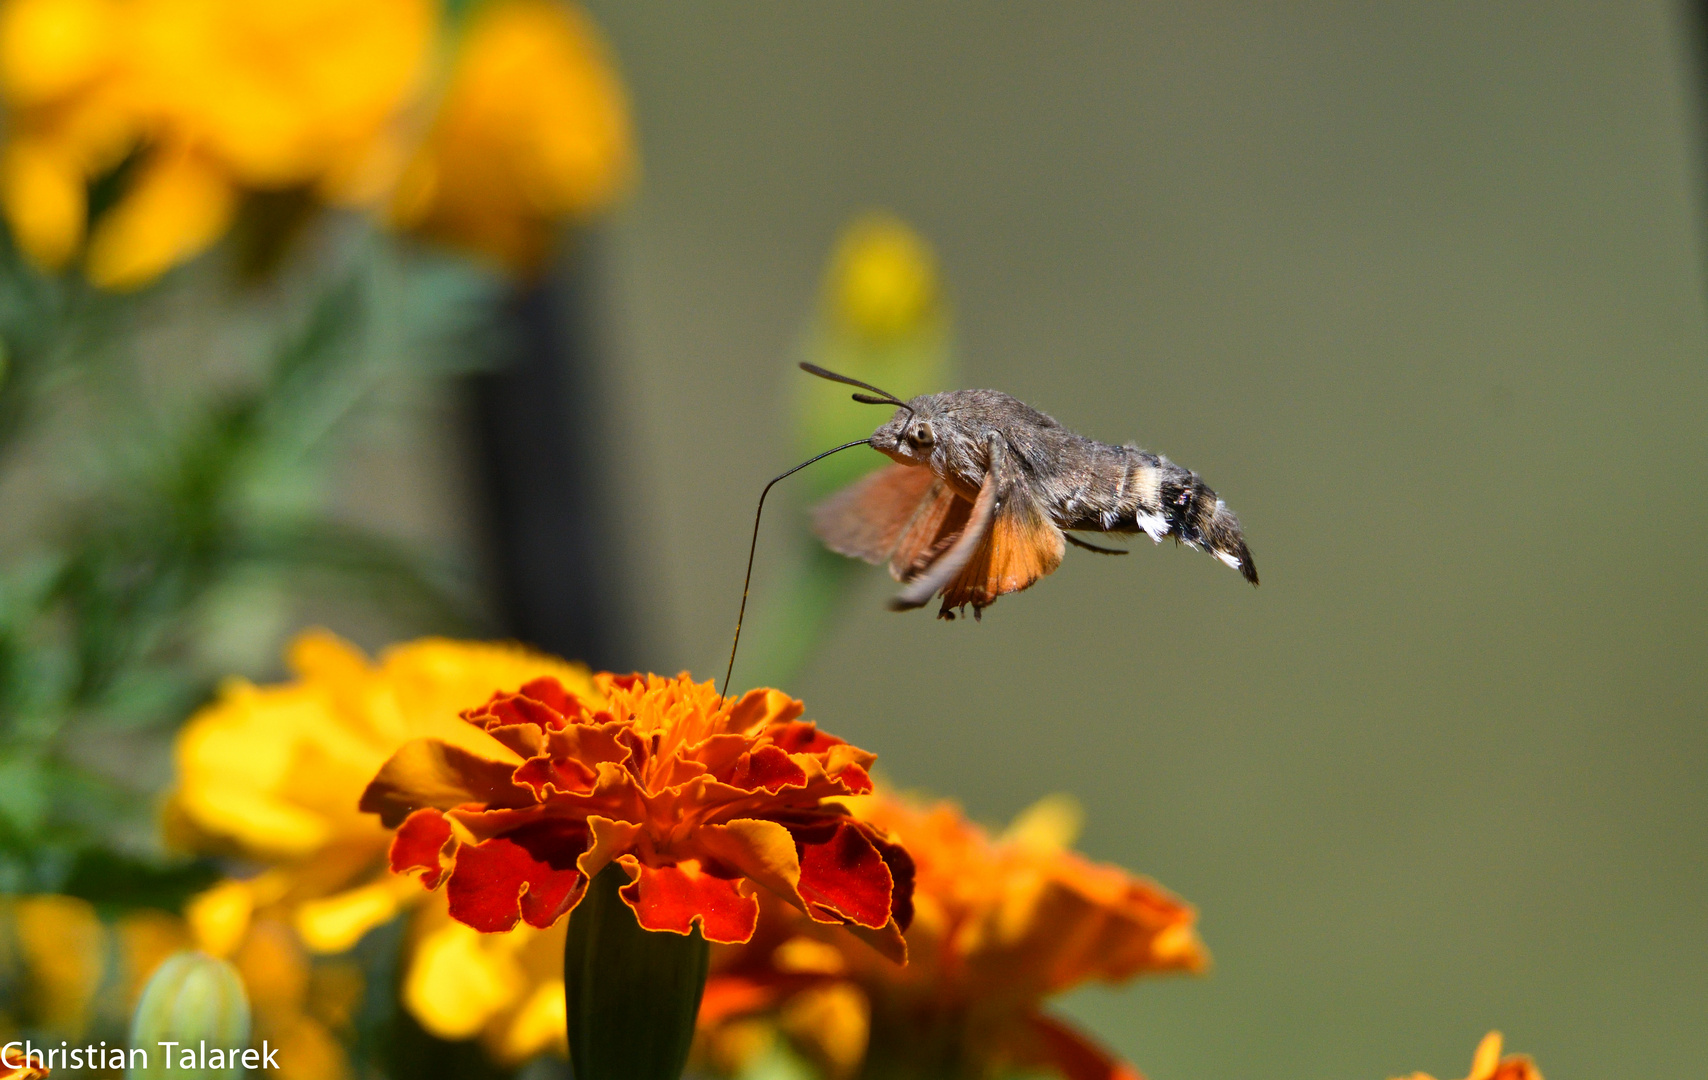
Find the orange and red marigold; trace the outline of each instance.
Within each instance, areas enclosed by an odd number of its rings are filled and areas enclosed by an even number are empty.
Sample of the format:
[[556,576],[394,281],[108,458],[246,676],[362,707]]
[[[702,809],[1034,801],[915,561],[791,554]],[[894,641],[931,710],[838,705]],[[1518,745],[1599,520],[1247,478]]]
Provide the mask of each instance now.
[[802,704],[777,691],[760,689],[731,700],[686,677],[596,675],[606,705],[590,705],[546,677],[461,715],[491,738],[481,754],[437,739],[416,739],[394,754],[364,792],[361,806],[398,830],[390,854],[394,872],[418,872],[428,889],[445,884],[451,916],[483,932],[507,931],[520,920],[544,929],[575,908],[595,874],[615,862],[630,879],[620,893],[644,929],[688,934],[696,925],[711,942],[745,942],[752,937],[758,917],[756,886],[766,888],[819,923],[847,925],[893,958],[906,955],[901,933],[911,919],[912,862],[902,847],[831,799],[869,792],[871,755],[800,720]]

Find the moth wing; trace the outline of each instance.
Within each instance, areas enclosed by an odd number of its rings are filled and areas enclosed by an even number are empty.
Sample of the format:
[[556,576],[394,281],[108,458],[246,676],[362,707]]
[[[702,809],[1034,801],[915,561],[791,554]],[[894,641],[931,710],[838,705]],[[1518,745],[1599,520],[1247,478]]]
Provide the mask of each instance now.
[[911,582],[927,571],[956,541],[967,528],[975,504],[957,495],[947,484],[934,478],[934,483],[899,537],[891,555],[890,566],[892,577],[901,582]]
[[943,487],[928,468],[892,463],[823,500],[812,512],[813,531],[832,551],[875,564],[889,559],[920,514],[938,501],[932,489]]
[[977,612],[1001,595],[1024,589],[1059,567],[1065,552],[1065,536],[1042,509],[1017,467],[1011,462],[1003,439],[994,436],[989,443],[989,464],[977,500],[967,508],[964,525],[955,521],[955,507],[951,506],[944,522],[944,533],[952,535],[952,544],[896,597],[891,606],[899,610],[923,605],[936,592],[943,596],[943,612],[971,603]]
[[971,604],[977,612],[1003,594],[1021,591],[1059,567],[1065,553],[1065,534],[1049,519],[1021,484],[1014,484],[996,509],[988,533],[970,558],[943,590],[943,611]]
[[[955,515],[955,501],[966,507],[966,502],[949,492],[950,499],[944,500],[942,525],[933,532],[933,547],[922,554],[928,558],[930,550],[942,551],[926,565],[912,570],[902,579],[909,584],[889,602],[892,610],[908,610],[922,606],[935,594],[947,587],[968,564],[983,544],[991,527],[1000,482],[994,468],[986,473],[977,498],[968,508],[960,528],[949,531]],[[954,537],[945,551],[936,537]],[[892,571],[898,563],[892,560]]]

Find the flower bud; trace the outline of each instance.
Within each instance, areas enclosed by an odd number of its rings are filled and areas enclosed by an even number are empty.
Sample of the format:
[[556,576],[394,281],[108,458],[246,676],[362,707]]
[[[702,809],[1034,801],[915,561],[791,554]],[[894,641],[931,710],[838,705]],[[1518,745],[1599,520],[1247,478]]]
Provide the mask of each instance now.
[[182,951],[171,956],[158,967],[146,985],[131,1021],[130,1046],[147,1051],[147,1068],[131,1068],[128,1080],[220,1080],[244,1076],[240,1052],[249,1048],[250,1005],[239,974],[229,963],[198,951]]
[[[821,305],[803,344],[803,358],[828,369],[872,383],[905,399],[923,393],[953,388],[946,384],[950,362],[950,323],[934,252],[925,238],[901,219],[889,213],[875,212],[857,217],[841,231],[823,278]],[[805,377],[791,365],[786,376],[795,394],[796,453],[800,458],[869,434],[890,415],[891,410],[852,403],[845,385]],[[814,502],[883,463],[883,458],[869,452],[838,455],[811,469],[795,484],[805,500]]]

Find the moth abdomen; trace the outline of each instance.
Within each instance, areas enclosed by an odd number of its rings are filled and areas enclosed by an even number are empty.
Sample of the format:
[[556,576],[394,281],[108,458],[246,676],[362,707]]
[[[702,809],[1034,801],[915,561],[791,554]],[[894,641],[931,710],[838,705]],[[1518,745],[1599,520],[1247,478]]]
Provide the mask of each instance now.
[[[1195,473],[1163,458],[1157,458],[1155,475],[1156,511],[1166,524],[1165,533],[1173,535],[1179,543],[1209,551],[1228,566],[1238,570],[1254,585],[1258,583],[1257,573],[1237,518],[1220,497]],[[1161,538],[1147,527],[1154,539]],[[1148,510],[1140,507],[1140,515]]]
[[1236,516],[1197,474],[1161,456],[1133,447],[1122,447],[1119,463],[1107,470],[1101,483],[1094,485],[1096,499],[1082,500],[1061,527],[1119,533],[1143,532],[1158,543],[1167,535],[1191,547],[1207,550],[1256,585],[1257,574]]

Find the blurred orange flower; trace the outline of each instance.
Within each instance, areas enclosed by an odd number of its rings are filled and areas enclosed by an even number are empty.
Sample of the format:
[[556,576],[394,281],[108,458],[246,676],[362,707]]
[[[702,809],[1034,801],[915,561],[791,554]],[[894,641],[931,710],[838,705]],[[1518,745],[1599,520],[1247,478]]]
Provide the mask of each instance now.
[[469,15],[442,100],[429,133],[404,174],[393,203],[393,216],[401,226],[473,251],[523,273],[539,269],[549,253],[554,223],[610,205],[631,180],[635,168],[625,95],[602,40],[584,12],[556,0],[486,0]]
[[[1491,1031],[1480,1042],[1475,1053],[1470,1073],[1465,1080],[1543,1080],[1542,1074],[1527,1055],[1501,1055],[1503,1038],[1499,1031]],[[1428,1074],[1417,1072],[1402,1080],[1434,1080]]]
[[450,916],[485,933],[509,930],[520,920],[541,929],[551,926],[576,906],[592,878],[614,861],[628,877],[620,893],[645,929],[687,934],[697,926],[709,941],[746,942],[756,926],[758,885],[803,912],[813,924],[848,925],[899,958],[909,911],[911,862],[879,829],[827,799],[869,791],[872,756],[799,719],[804,706],[778,691],[760,689],[731,700],[689,677],[596,675],[605,705],[578,697],[553,679],[538,679],[463,716],[498,745],[498,752],[478,753],[440,739],[416,739],[388,761],[363,796],[362,807],[399,830],[390,856],[396,872],[419,872],[429,889],[446,882]]
[[[49,1070],[32,1065],[26,1065],[16,1061],[12,1066],[0,1061],[0,1080],[39,1080],[51,1074]],[[19,1056],[17,1050],[12,1050],[11,1055],[14,1059]]]
[[846,801],[859,819],[890,832],[916,859],[915,919],[906,934],[910,961],[904,969],[880,962],[866,949],[838,943],[779,905],[766,905],[764,927],[751,945],[716,956],[701,1013],[702,1029],[714,1040],[743,1016],[767,1015],[834,1075],[901,1075],[988,1076],[1005,1067],[1041,1067],[1076,1080],[1137,1075],[1084,1036],[1040,1011],[1044,999],[1088,980],[1119,982],[1144,973],[1203,970],[1209,959],[1195,932],[1195,911],[1156,886],[1115,867],[1092,863],[1066,849],[1078,820],[1071,802],[1046,799],[995,840],[948,803],[925,805],[886,793]]

